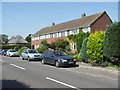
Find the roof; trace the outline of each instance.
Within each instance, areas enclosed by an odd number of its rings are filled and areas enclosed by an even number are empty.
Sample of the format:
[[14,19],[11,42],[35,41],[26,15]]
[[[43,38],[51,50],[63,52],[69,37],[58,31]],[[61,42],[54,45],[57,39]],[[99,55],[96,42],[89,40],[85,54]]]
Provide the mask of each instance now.
[[18,35],[17,36],[13,36],[8,42],[10,44],[27,44],[28,43],[24,38],[23,40],[22,36]]
[[33,35],[33,36],[37,36],[45,34],[52,32],[55,32],[63,30],[68,30],[69,29],[81,27],[81,28],[89,26],[94,22],[104,13],[106,12],[99,12],[101,13],[94,14],[92,15],[79,18],[69,21],[65,22],[59,24],[46,27],[41,29],[37,32],[34,34]]

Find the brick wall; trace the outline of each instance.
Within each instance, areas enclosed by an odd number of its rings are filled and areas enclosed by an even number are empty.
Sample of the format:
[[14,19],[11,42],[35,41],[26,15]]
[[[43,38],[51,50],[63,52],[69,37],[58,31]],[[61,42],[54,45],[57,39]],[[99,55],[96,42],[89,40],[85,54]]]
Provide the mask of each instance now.
[[111,24],[112,22],[108,15],[107,16],[106,11],[102,16],[97,19],[91,26],[91,33],[92,33],[101,29],[102,30],[104,31],[105,30],[107,25]]

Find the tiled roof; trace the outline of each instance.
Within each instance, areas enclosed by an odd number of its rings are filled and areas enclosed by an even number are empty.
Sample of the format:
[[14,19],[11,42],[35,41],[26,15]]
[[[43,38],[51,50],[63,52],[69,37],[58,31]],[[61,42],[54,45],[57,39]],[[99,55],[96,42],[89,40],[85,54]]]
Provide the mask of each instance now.
[[89,26],[94,22],[104,13],[106,12],[102,12],[88,16],[83,17],[69,21],[65,22],[59,24],[46,27],[41,29],[37,32],[34,34],[33,35],[33,36],[37,36],[52,32],[57,32],[58,31],[65,30],[73,28],[79,27],[83,28],[81,27],[85,27]]
[[14,36],[7,42],[10,44],[25,44],[29,43],[25,40],[19,35],[15,36]]

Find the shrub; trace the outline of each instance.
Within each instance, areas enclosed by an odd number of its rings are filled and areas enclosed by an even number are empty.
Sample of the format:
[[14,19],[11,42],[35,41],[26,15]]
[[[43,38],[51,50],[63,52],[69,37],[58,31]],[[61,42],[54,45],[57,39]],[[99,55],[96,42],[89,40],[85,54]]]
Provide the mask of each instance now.
[[27,47],[22,47],[18,50],[18,53],[20,56],[23,50],[29,48]]
[[49,42],[48,44],[46,40],[42,40],[38,48],[37,49],[38,52],[41,53],[42,53],[46,50],[47,50],[50,45]]
[[102,31],[96,31],[95,33],[91,33],[89,37],[88,38],[87,45],[86,49],[87,47],[87,51],[86,51],[88,56],[91,58],[89,59],[93,61],[92,62],[100,63],[104,61],[102,61],[103,59],[103,46],[104,32]]
[[0,48],[5,49],[15,49],[13,48],[17,45],[14,44],[10,45],[6,44],[2,44],[1,43]]
[[105,32],[104,45],[103,52],[104,56],[109,57],[112,62],[112,64],[119,66],[120,66],[120,60],[118,60],[118,57],[120,57],[120,40],[119,42],[120,38],[120,22],[116,22],[108,26]]
[[89,57],[86,52],[86,47],[88,39],[89,38],[85,38],[83,41],[82,46],[80,52],[80,57],[83,62],[88,62],[88,59]]

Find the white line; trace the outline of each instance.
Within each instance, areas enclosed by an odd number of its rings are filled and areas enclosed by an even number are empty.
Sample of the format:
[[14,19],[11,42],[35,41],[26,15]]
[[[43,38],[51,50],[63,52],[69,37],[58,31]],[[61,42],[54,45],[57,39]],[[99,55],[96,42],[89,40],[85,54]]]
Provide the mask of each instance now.
[[45,78],[49,80],[50,80],[63,85],[68,86],[68,87],[77,89],[78,88],[73,86],[62,82],[48,77]]
[[10,65],[18,68],[23,70],[27,70],[24,68],[11,63]]
[[0,60],[0,62],[5,62],[2,60]]

